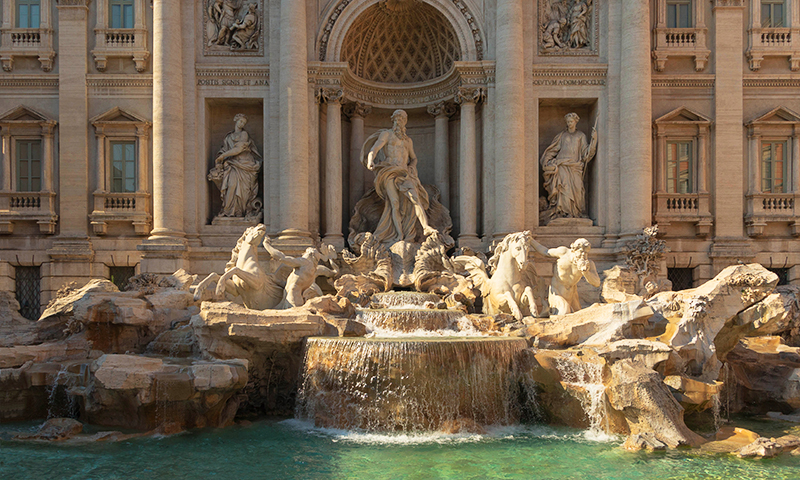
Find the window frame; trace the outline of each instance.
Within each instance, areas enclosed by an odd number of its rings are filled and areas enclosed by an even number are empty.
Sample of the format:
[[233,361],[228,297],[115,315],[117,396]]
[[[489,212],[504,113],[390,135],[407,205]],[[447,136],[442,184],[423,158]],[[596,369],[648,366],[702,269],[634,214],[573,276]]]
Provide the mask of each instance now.
[[[108,28],[116,30],[128,29],[132,29],[136,28],[136,0],[107,0],[109,9],[108,14]],[[114,11],[115,7],[120,7],[119,25],[114,25]],[[126,15],[126,7],[130,7],[130,11],[129,15]],[[126,25],[128,22],[130,26]]]
[[[671,29],[684,28],[689,29],[694,27],[694,6],[692,0],[666,0],[666,27]],[[684,6],[686,7],[688,16],[687,21],[687,25],[684,26],[680,25],[680,18],[679,9]],[[670,25],[670,11],[671,7],[676,7],[675,25]]]
[[[666,139],[665,165],[666,169],[664,173],[666,181],[666,192],[670,194],[690,194],[697,193],[696,182],[695,178],[697,169],[695,164],[696,160],[696,142],[694,137],[672,136],[668,136]],[[673,186],[670,181],[670,174],[673,170],[670,165],[670,155],[672,151],[670,145],[689,144],[688,152],[689,156],[688,167],[688,179],[687,177],[688,186],[687,191],[680,191],[680,171],[679,162],[676,158],[675,162],[675,175],[672,179]],[[670,191],[671,185],[676,190]]]
[[[108,139],[109,152],[107,160],[109,169],[108,190],[111,193],[136,193],[139,189],[139,153],[138,142],[135,137],[113,136]],[[124,165],[122,177],[120,179],[122,183],[122,190],[115,189],[115,184],[116,180],[115,173],[114,145],[131,145],[133,148],[133,160],[121,159]],[[132,179],[134,186],[132,190],[128,190],[125,186],[127,179],[127,163],[133,162],[133,175]]]
[[[14,182],[13,187],[13,191],[23,193],[31,193],[42,192],[42,188],[44,160],[44,142],[41,137],[27,136],[17,136],[13,138],[13,178]],[[25,190],[21,189],[21,161],[20,157],[21,153],[20,142],[26,142],[30,144],[37,141],[39,144],[39,169],[38,173],[39,189],[29,188]],[[31,183],[34,178],[29,171],[27,181]],[[28,159],[30,162],[32,159]]]
[[[759,21],[761,28],[785,28],[789,26],[787,12],[787,2],[784,0],[761,0],[760,4]],[[773,10],[776,5],[780,5],[782,9],[781,15],[780,24],[776,25],[774,21],[774,14]],[[765,22],[764,10],[766,6],[770,11],[767,17],[769,21],[767,25]]]
[[[20,29],[37,29],[41,28],[42,18],[41,19],[42,8],[42,4],[41,0],[13,0],[15,9],[15,28]],[[30,10],[31,6],[36,6],[38,10],[36,17],[37,20],[36,25],[30,23],[26,26],[21,25],[21,13],[23,10],[23,6],[27,7],[29,21],[32,16]]]
[[[789,138],[781,137],[762,137],[759,146],[759,176],[761,193],[775,193],[777,194],[788,193],[787,184],[788,177],[787,172],[788,155],[791,143]],[[776,192],[774,183],[776,177],[771,173],[775,170],[773,167],[777,162],[773,159],[775,150],[774,146],[780,144],[783,146],[783,155],[779,162],[781,166],[781,190]],[[768,179],[765,175],[764,146],[767,144],[771,145],[770,149],[771,153],[770,164],[770,175]],[[770,183],[768,189],[766,182]]]

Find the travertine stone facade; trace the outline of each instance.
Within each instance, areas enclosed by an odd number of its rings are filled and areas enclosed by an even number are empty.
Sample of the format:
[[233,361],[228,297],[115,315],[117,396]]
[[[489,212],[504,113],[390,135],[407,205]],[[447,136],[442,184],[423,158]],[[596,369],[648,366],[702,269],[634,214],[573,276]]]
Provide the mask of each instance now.
[[[262,164],[257,190],[271,244],[293,256],[322,240],[343,248],[356,202],[373,188],[374,175],[360,164],[361,143],[376,131],[390,127],[393,110],[406,110],[421,183],[435,186],[454,221],[453,236],[459,245],[482,249],[509,233],[528,230],[547,248],[586,238],[600,270],[619,260],[623,244],[655,221],[668,245],[665,270],[698,284],[736,261],[758,261],[796,284],[800,280],[800,62],[795,33],[800,27],[800,0],[784,0],[781,18],[764,14],[760,1],[580,0],[173,0],[103,2],[39,0],[39,17],[26,16],[22,26],[17,11],[29,2],[3,1],[0,37],[0,134],[3,148],[0,166],[0,289],[15,290],[18,268],[38,267],[44,303],[65,283],[145,271],[167,273],[182,267],[198,275],[222,270],[231,248],[253,220],[244,216],[216,218],[221,208],[218,185],[206,178],[238,112],[247,116],[246,130]],[[581,117],[575,129],[589,138],[597,125],[597,152],[583,173],[586,217],[540,222],[541,199],[547,195],[539,159],[563,126],[569,111]],[[547,263],[536,266],[543,277],[553,275]],[[111,10],[128,4],[130,17]]]

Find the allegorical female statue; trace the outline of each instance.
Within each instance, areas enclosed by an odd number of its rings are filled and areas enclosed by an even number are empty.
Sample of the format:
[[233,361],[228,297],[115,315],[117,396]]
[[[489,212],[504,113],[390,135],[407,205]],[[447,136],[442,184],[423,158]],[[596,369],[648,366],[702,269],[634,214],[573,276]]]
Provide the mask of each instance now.
[[565,117],[568,129],[556,135],[549,147],[545,151],[540,160],[543,171],[544,186],[547,192],[547,206],[544,217],[555,218],[580,218],[585,217],[585,199],[584,176],[587,163],[595,156],[597,145],[597,136],[596,125],[592,130],[591,141],[587,142],[586,135],[576,129],[580,117],[575,113],[568,113]]
[[261,214],[263,202],[257,198],[258,192],[258,175],[262,165],[261,157],[253,141],[244,129],[248,118],[243,114],[237,114],[234,118],[235,127],[233,132],[228,133],[215,159],[215,165],[208,174],[208,179],[216,184],[221,193],[222,207],[217,217],[243,217],[250,220],[258,220]]

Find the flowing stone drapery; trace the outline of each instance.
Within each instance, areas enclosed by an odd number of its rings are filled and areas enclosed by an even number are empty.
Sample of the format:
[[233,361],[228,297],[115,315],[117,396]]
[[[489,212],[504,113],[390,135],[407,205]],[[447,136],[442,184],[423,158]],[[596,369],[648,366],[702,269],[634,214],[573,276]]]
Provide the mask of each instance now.
[[344,97],[342,89],[322,89],[321,96],[327,105],[327,124],[326,147],[324,169],[324,241],[338,249],[344,248],[344,238],[342,232],[342,203],[343,199],[342,176],[342,146],[341,107]]
[[524,230],[524,222],[525,216],[522,210],[525,203],[525,152],[519,145],[525,134],[525,103],[520,96],[525,90],[525,69],[523,51],[523,12],[521,0],[505,0],[497,3],[496,78],[495,157],[495,230],[493,234],[495,238],[501,238],[510,233]]
[[458,238],[459,246],[467,246],[473,248],[479,247],[480,243],[477,233],[478,193],[477,189],[478,181],[478,171],[476,145],[476,125],[475,112],[477,103],[481,100],[484,94],[483,90],[478,88],[461,87],[455,97],[456,103],[460,105],[461,115],[459,149],[459,177],[460,233]]

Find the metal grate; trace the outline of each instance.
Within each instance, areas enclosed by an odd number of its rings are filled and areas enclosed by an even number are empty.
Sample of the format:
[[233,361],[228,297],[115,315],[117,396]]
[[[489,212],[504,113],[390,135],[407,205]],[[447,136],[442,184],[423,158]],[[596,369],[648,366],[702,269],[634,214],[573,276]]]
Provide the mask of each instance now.
[[115,266],[113,267],[109,267],[109,271],[110,281],[116,285],[121,292],[127,287],[128,282],[131,277],[135,276],[135,267],[121,266]]
[[774,273],[778,276],[779,280],[778,285],[789,285],[789,268],[769,268],[768,270]]
[[40,312],[41,275],[39,266],[17,266],[15,269],[15,282],[16,298],[20,305],[20,314],[24,317],[30,320],[39,320]]
[[672,283],[672,290],[677,291],[692,288],[693,286],[693,268],[668,268],[667,271],[668,278]]

